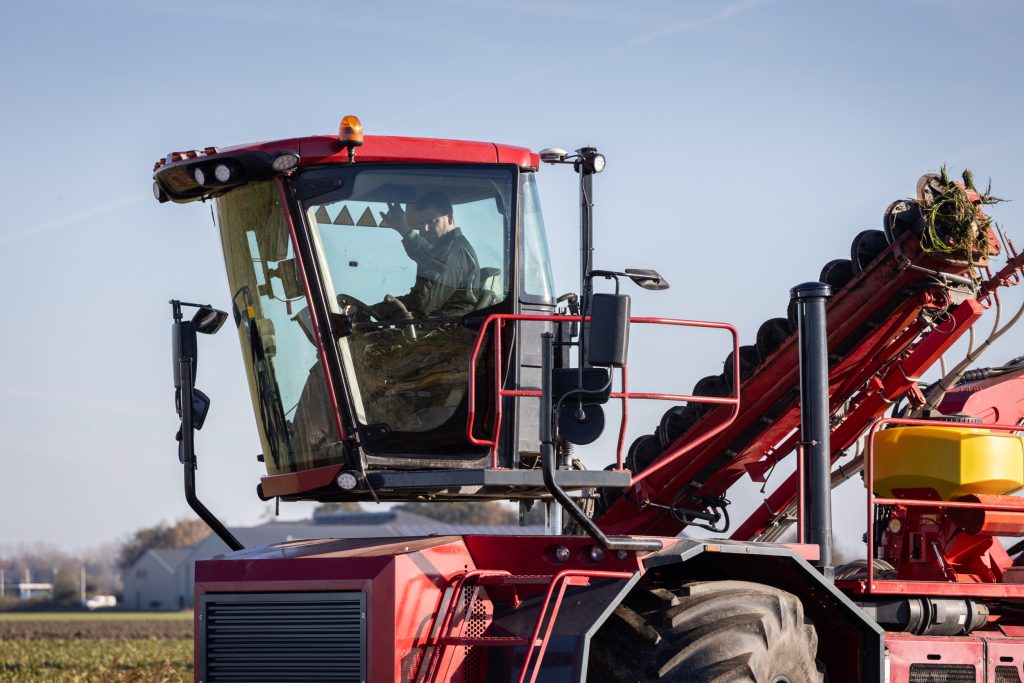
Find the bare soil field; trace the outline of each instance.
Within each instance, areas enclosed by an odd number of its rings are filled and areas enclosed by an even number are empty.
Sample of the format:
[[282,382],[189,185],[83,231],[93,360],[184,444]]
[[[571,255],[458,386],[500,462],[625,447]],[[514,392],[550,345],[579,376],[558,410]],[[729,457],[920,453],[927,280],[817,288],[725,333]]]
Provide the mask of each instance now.
[[0,620],[0,640],[27,640],[51,638],[68,639],[93,639],[102,638],[139,639],[192,638],[193,625],[191,620],[151,619],[141,619],[119,620],[112,619],[94,620],[77,619],[73,620],[27,620]]

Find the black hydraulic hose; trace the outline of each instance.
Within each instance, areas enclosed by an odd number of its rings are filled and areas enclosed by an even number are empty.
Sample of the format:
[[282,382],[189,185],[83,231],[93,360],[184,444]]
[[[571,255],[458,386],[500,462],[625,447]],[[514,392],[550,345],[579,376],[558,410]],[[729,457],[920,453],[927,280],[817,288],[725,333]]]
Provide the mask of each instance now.
[[655,552],[662,549],[662,542],[656,539],[624,538],[612,539],[605,535],[563,489],[558,484],[555,476],[556,462],[552,425],[552,375],[554,348],[553,343],[554,335],[548,331],[541,335],[542,357],[541,379],[540,444],[542,459],[542,474],[546,489],[552,496],[576,521],[587,534],[606,550],[635,550]]

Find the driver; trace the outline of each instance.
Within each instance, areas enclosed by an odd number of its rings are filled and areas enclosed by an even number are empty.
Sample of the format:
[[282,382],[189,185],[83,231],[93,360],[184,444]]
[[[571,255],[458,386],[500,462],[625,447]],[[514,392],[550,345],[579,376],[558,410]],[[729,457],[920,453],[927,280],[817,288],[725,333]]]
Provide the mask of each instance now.
[[416,281],[408,293],[398,297],[389,297],[373,308],[383,320],[391,320],[401,317],[424,317],[432,315],[462,315],[475,310],[480,282],[479,260],[472,246],[455,223],[452,204],[447,196],[441,192],[431,191],[420,196],[415,203],[415,217],[420,230],[414,230],[407,224],[405,215],[398,203],[389,204],[389,210],[382,222],[402,235],[402,243],[408,255],[417,265]]

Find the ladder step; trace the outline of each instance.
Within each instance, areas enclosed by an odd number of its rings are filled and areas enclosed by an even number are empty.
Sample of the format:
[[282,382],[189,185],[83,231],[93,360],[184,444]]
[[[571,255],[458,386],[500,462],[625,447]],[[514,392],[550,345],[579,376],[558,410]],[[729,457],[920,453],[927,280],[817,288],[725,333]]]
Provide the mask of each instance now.
[[[445,645],[462,646],[506,647],[525,646],[530,646],[531,642],[531,638],[513,637],[477,637],[473,638],[465,637],[451,637],[441,639]],[[541,641],[532,641],[534,646],[540,645]]]
[[481,577],[478,583],[482,585],[546,585],[550,584],[553,578],[551,575],[514,575],[504,577],[496,576]]

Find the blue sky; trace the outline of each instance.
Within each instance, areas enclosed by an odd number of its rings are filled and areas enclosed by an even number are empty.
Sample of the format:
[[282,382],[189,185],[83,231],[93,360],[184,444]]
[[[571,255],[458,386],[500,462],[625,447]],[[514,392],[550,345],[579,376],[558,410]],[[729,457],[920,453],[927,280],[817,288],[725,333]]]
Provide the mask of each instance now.
[[[608,157],[608,168],[595,182],[597,267],[656,267],[674,285],[669,292],[634,296],[635,312],[732,321],[748,344],[762,320],[784,314],[790,285],[815,278],[824,262],[845,256],[855,233],[880,226],[881,211],[893,199],[911,195],[918,175],[946,163],[992,179],[995,193],[1016,200],[991,211],[1013,235],[1024,222],[1023,52],[1024,10],[1010,0],[825,3],[761,0],[628,3],[479,1],[347,3],[200,2],[36,2],[7,6],[0,30],[0,134],[7,163],[0,165],[3,333],[0,337],[0,458],[5,476],[0,506],[0,546],[43,540],[71,548],[117,539],[133,529],[186,514],[175,452],[167,301],[173,297],[228,305],[227,285],[208,205],[159,205],[151,198],[151,164],[169,151],[335,131],[342,114],[358,113],[369,133],[493,140],[532,147],[597,145]],[[204,341],[198,385],[213,397],[212,413],[199,439],[201,494],[230,523],[253,523],[268,509],[254,497],[259,449],[236,341],[228,331]],[[576,179],[563,168],[545,168],[539,177],[559,291],[576,289],[578,260]],[[668,340],[653,343],[635,377],[681,393],[720,363],[723,347]],[[985,360],[997,363],[1024,352],[1024,329],[1011,333]],[[640,412],[637,430],[648,431],[661,411]],[[1017,306],[1024,292],[1013,291],[1005,299]]]

